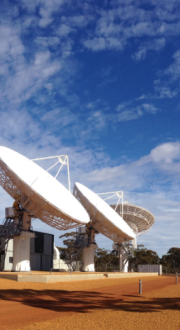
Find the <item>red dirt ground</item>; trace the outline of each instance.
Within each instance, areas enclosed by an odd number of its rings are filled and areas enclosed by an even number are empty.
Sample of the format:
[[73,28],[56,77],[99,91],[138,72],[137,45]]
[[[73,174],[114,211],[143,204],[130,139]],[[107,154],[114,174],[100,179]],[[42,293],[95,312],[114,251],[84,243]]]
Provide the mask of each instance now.
[[128,330],[133,329],[143,330],[160,329],[167,330],[180,329],[180,284],[175,285],[175,277],[148,277],[142,278],[143,286],[143,293],[141,297],[138,293],[139,291],[139,278],[123,279],[108,279],[88,281],[68,282],[62,282],[49,284],[35,283],[21,283],[9,280],[0,279],[0,330],[18,329],[31,330],[38,329],[49,330],[64,329],[62,330],[75,329],[118,329]]

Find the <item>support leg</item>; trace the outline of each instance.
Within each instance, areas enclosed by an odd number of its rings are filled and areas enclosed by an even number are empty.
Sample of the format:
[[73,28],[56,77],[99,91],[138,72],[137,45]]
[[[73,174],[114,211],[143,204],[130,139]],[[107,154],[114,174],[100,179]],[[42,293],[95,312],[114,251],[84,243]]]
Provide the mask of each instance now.
[[86,272],[93,272],[95,271],[94,260],[94,254],[95,254],[94,252],[97,247],[97,245],[96,244],[92,244],[88,247],[85,247],[83,250],[83,258],[84,266],[83,270]]
[[13,240],[13,266],[12,270],[15,271],[29,271],[31,270],[30,265],[30,238],[33,237],[34,237],[34,233],[30,232],[27,232],[23,231],[19,236],[15,236]]

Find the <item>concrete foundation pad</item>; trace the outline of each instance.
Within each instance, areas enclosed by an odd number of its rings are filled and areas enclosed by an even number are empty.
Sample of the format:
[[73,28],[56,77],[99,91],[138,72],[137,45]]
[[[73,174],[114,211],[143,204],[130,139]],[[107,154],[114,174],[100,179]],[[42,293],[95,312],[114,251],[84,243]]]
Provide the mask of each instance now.
[[107,277],[112,279],[113,277],[114,279],[121,278],[131,278],[138,277],[138,278],[150,276],[158,276],[158,273],[154,273],[154,272],[152,273],[120,273],[118,274],[114,273],[116,274],[111,273],[107,273],[106,277],[107,275]]
[[31,282],[42,283],[51,283],[69,281],[74,281],[95,280],[108,278],[113,279],[128,278],[132,278],[136,277],[140,278],[150,276],[158,276],[158,273],[95,273],[91,274],[91,273],[86,274],[82,273],[62,274],[61,275],[56,273],[51,274],[45,273],[36,273],[30,272],[32,273],[0,273],[0,278],[11,280],[19,282],[26,282],[33,283]]

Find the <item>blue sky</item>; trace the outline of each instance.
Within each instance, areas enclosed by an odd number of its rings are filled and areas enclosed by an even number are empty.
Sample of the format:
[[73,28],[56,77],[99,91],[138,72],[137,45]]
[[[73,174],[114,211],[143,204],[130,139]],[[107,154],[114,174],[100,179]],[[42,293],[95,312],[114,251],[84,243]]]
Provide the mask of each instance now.
[[[123,0],[103,1],[58,0],[6,1],[1,0],[0,41],[0,145],[7,146],[31,158],[63,154],[69,155],[72,186],[75,181],[83,183],[96,192],[123,190],[125,199],[132,203],[145,207],[153,213],[156,221],[150,232],[138,239],[138,243],[143,244],[148,248],[155,250],[162,256],[172,246],[180,247],[179,233],[180,229],[180,135],[179,131],[180,113],[180,19],[180,2],[176,0],[142,1]],[[57,246],[63,244],[58,238],[61,233],[34,219],[34,229],[55,233]],[[1,202],[0,208],[1,218],[4,218],[4,208],[13,202],[1,188],[0,190]],[[99,234],[97,240],[100,247],[111,248],[111,241]],[[60,177],[61,183],[66,184],[66,172]]]

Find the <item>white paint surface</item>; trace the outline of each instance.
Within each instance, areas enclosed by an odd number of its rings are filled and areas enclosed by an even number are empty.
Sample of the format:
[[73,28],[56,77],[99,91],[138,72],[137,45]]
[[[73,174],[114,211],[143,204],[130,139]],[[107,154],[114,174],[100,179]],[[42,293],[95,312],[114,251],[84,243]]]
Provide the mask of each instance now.
[[96,244],[92,244],[88,247],[85,247],[83,250],[83,254],[84,270],[86,272],[93,272],[95,271],[94,262],[94,256],[95,250],[97,247],[97,245]]
[[35,236],[35,234],[31,232],[24,231],[22,232],[21,232],[20,236],[14,236],[13,243],[13,266],[12,270],[15,271],[29,271],[31,270],[30,265],[30,238]]
[[52,207],[65,215],[81,224],[85,224],[89,222],[89,215],[83,207],[69,191],[58,181],[51,175],[37,164],[20,154],[10,149],[0,146],[0,158],[10,170],[13,177],[15,177],[16,181],[19,180],[21,186],[25,191],[26,195],[35,200],[40,206],[42,210],[44,207],[46,212],[48,209],[48,205],[50,205],[52,211]]
[[83,185],[79,183],[75,182],[75,187],[80,191],[81,201],[84,206],[86,205],[91,217],[96,220],[104,226],[106,225],[106,229],[110,232],[116,233],[116,235],[122,236],[122,234],[125,234],[129,239],[133,239],[135,238],[135,234],[133,231],[117,212],[112,209],[105,201],[92,191]]

